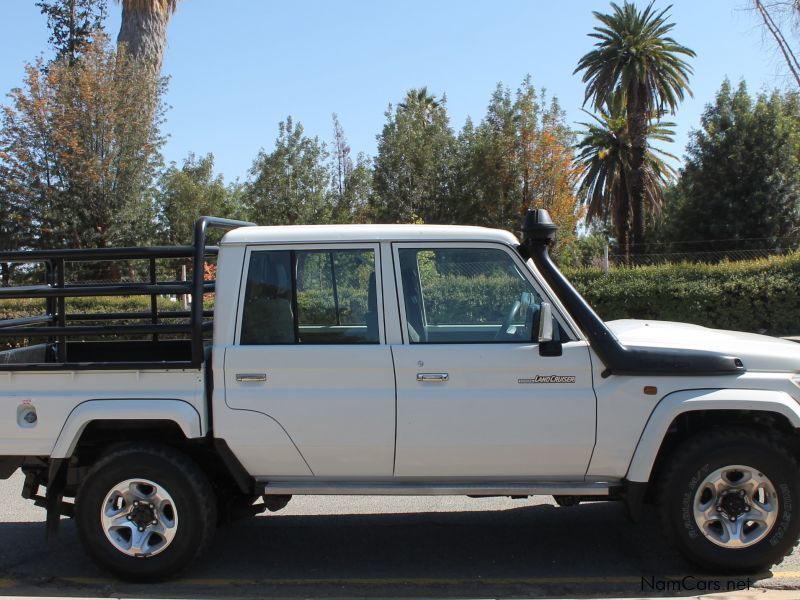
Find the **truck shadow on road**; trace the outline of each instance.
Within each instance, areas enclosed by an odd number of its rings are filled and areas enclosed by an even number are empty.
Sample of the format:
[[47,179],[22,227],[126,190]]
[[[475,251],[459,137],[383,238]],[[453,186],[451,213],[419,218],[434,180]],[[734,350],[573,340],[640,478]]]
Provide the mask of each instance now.
[[6,586],[0,593],[92,595],[96,593],[150,597],[267,596],[456,596],[460,597],[515,596],[688,596],[744,588],[769,575],[729,578],[700,573],[668,546],[652,513],[639,526],[628,521],[620,504],[590,503],[568,508],[540,505],[500,511],[481,511],[479,499],[473,512],[452,512],[315,515],[294,516],[277,513],[222,526],[208,553],[192,568],[170,583],[146,586],[115,581],[96,569],[78,549],[74,524],[65,521],[61,537],[52,545],[29,541],[43,538],[42,524],[0,524],[0,538],[21,546],[16,561],[0,554]]

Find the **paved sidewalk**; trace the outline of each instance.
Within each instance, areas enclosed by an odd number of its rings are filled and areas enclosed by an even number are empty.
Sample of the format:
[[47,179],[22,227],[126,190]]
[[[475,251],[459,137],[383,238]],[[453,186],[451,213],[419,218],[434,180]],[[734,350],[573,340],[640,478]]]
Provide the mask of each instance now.
[[[694,596],[660,596],[680,598],[684,600],[798,600],[800,594],[795,590],[768,590],[755,588],[750,590],[737,592],[726,592]],[[139,599],[128,596],[113,596],[81,597],[59,596],[2,596],[3,600],[41,600],[69,598],[73,600],[96,600],[100,598],[120,600],[149,600],[153,597]],[[611,598],[604,596],[597,596],[606,600],[638,600],[631,597],[617,598]],[[653,597],[647,598],[643,597],[639,600],[649,600]],[[537,600],[542,597],[536,596]],[[564,598],[560,596],[556,598]]]

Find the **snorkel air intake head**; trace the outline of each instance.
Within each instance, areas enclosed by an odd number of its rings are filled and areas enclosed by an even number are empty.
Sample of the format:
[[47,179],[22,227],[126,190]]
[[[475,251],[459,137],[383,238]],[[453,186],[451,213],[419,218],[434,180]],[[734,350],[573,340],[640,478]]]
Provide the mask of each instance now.
[[529,209],[526,213],[522,225],[522,241],[524,246],[530,251],[535,247],[542,246],[549,247],[554,243],[556,236],[557,228],[546,209]]

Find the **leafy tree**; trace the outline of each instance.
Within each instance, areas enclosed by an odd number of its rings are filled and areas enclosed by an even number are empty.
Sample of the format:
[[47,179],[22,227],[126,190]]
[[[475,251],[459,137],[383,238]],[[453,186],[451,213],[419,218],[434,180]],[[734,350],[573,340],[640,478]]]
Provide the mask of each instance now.
[[334,138],[331,169],[332,173],[332,184],[330,192],[330,200],[333,212],[331,219],[336,222],[347,223],[357,222],[362,223],[366,221],[369,198],[372,190],[372,176],[371,163],[365,154],[359,153],[355,163],[352,161],[351,150],[340,122],[337,115],[333,112]]
[[[577,146],[576,164],[580,174],[579,196],[587,208],[586,221],[597,221],[611,226],[620,252],[628,260],[630,256],[632,210],[630,188],[630,175],[632,171],[633,152],[629,137],[626,116],[618,98],[610,113],[601,109],[599,117],[592,115],[595,123],[583,123],[585,130]],[[656,213],[662,204],[664,187],[674,175],[674,171],[665,159],[675,157],[657,148],[651,147],[649,141],[645,157],[645,203],[652,215]],[[674,123],[655,123],[649,125],[649,139],[671,143]]]
[[331,200],[333,213],[331,218],[333,222],[344,223],[364,223],[369,222],[370,216],[369,202],[372,195],[373,185],[373,178],[372,161],[365,153],[359,153],[352,169],[348,175],[341,196],[335,189],[331,194]]
[[559,228],[559,238],[556,250],[574,238],[580,211],[575,193],[578,171],[573,161],[573,150],[574,136],[566,125],[564,112],[555,97],[548,104],[543,90],[538,98],[528,75],[518,93],[515,110],[518,133],[518,160],[522,176],[522,186],[520,214],[531,208],[546,208]]
[[332,113],[332,117],[334,128],[333,163],[334,175],[334,184],[335,190],[339,196],[343,196],[345,192],[346,180],[353,170],[353,162],[351,156],[351,149],[348,143],[343,129],[336,113]]
[[572,162],[574,137],[566,125],[564,113],[555,98],[548,101],[544,92],[537,92],[531,82],[530,77],[526,77],[513,99],[509,89],[499,83],[492,96],[485,117],[476,128],[469,119],[459,135],[453,191],[455,212],[458,222],[484,225],[514,230],[518,227],[522,216],[527,209],[533,207],[548,208],[561,229],[561,242],[574,235],[578,216],[578,204],[574,193],[576,170]]
[[165,229],[164,236],[169,245],[191,244],[193,237],[193,230],[196,219],[204,215],[210,215],[231,218],[238,218],[237,207],[221,175],[213,177],[214,157],[209,153],[201,158],[191,154],[185,159],[180,170],[174,163],[161,175],[156,198],[161,221]]
[[630,167],[627,182],[632,210],[633,243],[636,251],[644,251],[647,174],[647,156],[649,124],[666,110],[673,114],[686,93],[692,94],[687,83],[692,70],[683,57],[694,57],[696,53],[667,36],[675,24],[667,22],[669,8],[659,12],[654,10],[652,1],[642,12],[626,0],[621,7],[611,2],[611,14],[592,13],[601,23],[590,36],[596,38],[595,48],[581,58],[575,72],[584,71],[582,79],[586,84],[585,103],[591,101],[595,109],[610,108],[618,95],[625,108],[627,134],[631,147]]
[[603,266],[603,258],[605,249],[609,241],[603,232],[593,232],[578,237],[562,247],[562,249],[557,258],[560,268],[571,268],[590,267],[599,268]]
[[517,228],[519,218],[519,189],[520,175],[516,163],[517,127],[515,122],[514,105],[509,89],[499,82],[492,95],[484,118],[476,128],[468,119],[458,138],[459,153],[457,162],[455,191],[459,195],[455,206],[458,222],[479,225]]
[[279,123],[279,133],[273,152],[260,151],[250,170],[251,179],[247,184],[244,194],[246,203],[249,208],[251,220],[267,225],[324,223],[328,221],[331,213],[328,194],[330,179],[330,170],[327,163],[329,155],[325,145],[316,138],[307,137],[300,122],[295,125],[290,115],[285,122]]
[[[779,247],[789,242],[785,238],[800,237],[800,97],[797,93],[762,93],[753,99],[742,81],[735,90],[727,79],[722,85],[713,104],[707,106],[701,120],[701,129],[692,132],[687,151],[687,160],[674,193],[674,201],[667,208],[666,237],[675,241],[696,242],[681,245],[682,251]],[[728,240],[715,243],[700,240]]]
[[451,164],[454,153],[455,139],[449,124],[446,108],[446,99],[439,100],[428,93],[427,88],[409,90],[403,102],[399,103],[395,109],[390,105],[385,114],[387,120],[378,139],[378,153],[374,163],[374,196],[372,206],[373,216],[380,221],[410,223],[420,219],[427,223],[448,221],[448,193]]
[[[18,188],[14,184],[14,179],[7,160],[4,160],[4,155],[0,151],[0,250],[5,251],[17,250],[28,245],[33,236],[32,231],[33,227],[31,210],[26,195],[20,193]],[[0,263],[0,280],[3,286],[8,286],[16,265],[12,263]]]
[[0,131],[0,167],[4,175],[3,190],[16,204],[30,211],[36,234],[28,245],[47,247],[97,247],[139,244],[152,238],[154,233],[154,210],[149,196],[155,172],[161,161],[159,150],[162,140],[158,126],[162,110],[151,117],[139,109],[144,102],[152,102],[152,86],[142,84],[142,71],[114,50],[103,36],[81,49],[81,60],[71,63],[66,56],[52,63],[47,74],[42,73],[43,61],[27,65],[24,86],[10,92],[11,105],[3,107]]
[[107,14],[107,0],[38,0],[35,5],[40,8],[41,13],[46,16],[51,34],[49,40],[55,51],[55,60],[66,57],[71,61],[77,60],[80,49],[95,40],[97,32],[103,31],[103,24]]

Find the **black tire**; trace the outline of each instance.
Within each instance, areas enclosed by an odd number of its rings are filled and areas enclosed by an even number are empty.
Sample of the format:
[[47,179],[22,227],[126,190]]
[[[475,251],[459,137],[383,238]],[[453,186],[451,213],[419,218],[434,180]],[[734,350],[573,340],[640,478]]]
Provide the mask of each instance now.
[[[668,459],[670,465],[661,481],[659,500],[662,523],[667,536],[688,559],[702,568],[712,572],[741,574],[761,572],[778,563],[794,549],[800,535],[800,472],[797,461],[781,443],[781,436],[740,428],[705,432],[689,440]],[[766,476],[777,494],[777,518],[764,537],[748,546],[739,548],[724,547],[709,540],[698,525],[693,510],[697,491],[706,478],[717,470],[732,465],[750,466]]]
[[[153,581],[173,577],[200,555],[210,542],[215,530],[217,519],[216,499],[206,476],[187,456],[171,448],[155,444],[141,443],[114,450],[95,464],[80,485],[75,500],[75,516],[81,541],[88,554],[100,567],[124,579],[135,582]],[[145,556],[132,556],[117,548],[106,535],[100,516],[109,492],[121,483],[133,479],[148,480],[157,484],[166,491],[174,502],[174,509],[177,515],[174,525],[174,537],[160,552]]]

